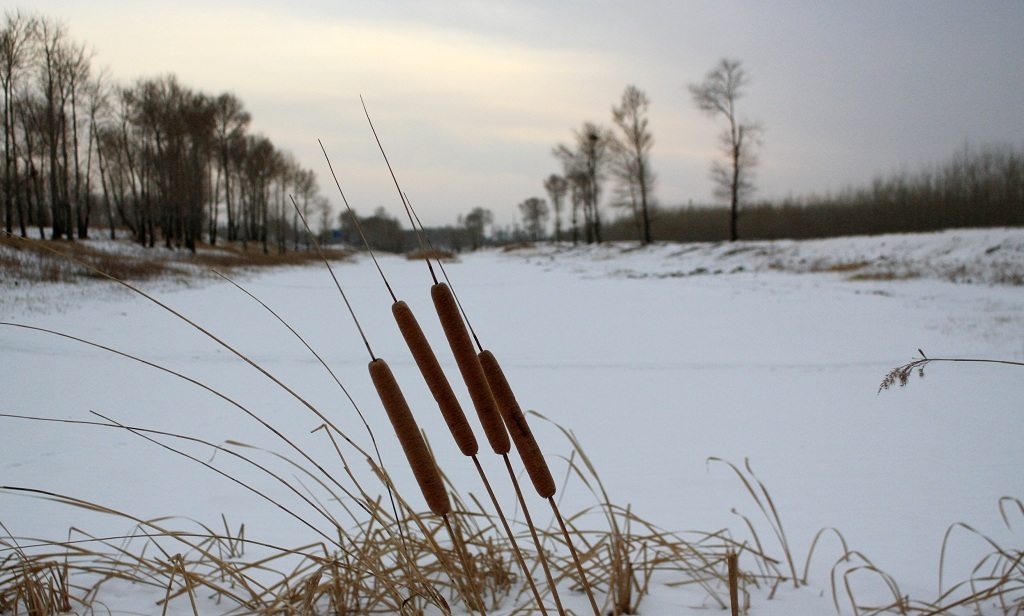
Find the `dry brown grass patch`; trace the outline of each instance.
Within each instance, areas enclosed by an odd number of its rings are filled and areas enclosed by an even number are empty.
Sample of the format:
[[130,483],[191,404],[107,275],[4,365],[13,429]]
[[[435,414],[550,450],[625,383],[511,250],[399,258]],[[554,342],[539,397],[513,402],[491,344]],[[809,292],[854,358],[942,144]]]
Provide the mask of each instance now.
[[[304,250],[280,252],[274,250],[264,253],[259,245],[251,244],[244,248],[239,244],[234,245],[220,245],[216,246],[200,245],[195,254],[186,253],[188,262],[201,266],[215,268],[282,266],[302,265],[321,262],[321,255],[315,250]],[[346,249],[325,249],[324,254],[328,259],[337,261],[350,259],[356,252]]]
[[446,250],[438,249],[416,250],[405,254],[405,258],[410,261],[417,260],[423,260],[428,259],[449,262],[454,262],[458,261],[456,253]]
[[834,264],[821,270],[825,272],[840,273],[850,272],[860,270],[871,265],[871,263],[867,261],[855,261],[853,262],[847,262]]
[[118,254],[100,249],[87,242],[62,240],[52,241],[27,240],[0,234],[0,270],[9,274],[11,278],[39,282],[69,282],[81,278],[93,278],[97,275],[93,268],[109,273],[113,277],[126,280],[147,280],[167,274],[169,259],[158,253],[143,255]]
[[[108,249],[111,244],[99,244],[89,240],[80,241],[24,239],[0,233],[0,272],[10,279],[37,282],[72,282],[78,279],[102,277],[99,272],[123,281],[144,281],[184,272],[194,267],[227,270],[236,268],[292,266],[321,261],[319,254],[311,251],[263,252],[261,246],[252,244],[243,249],[241,245],[226,245],[212,246],[200,244],[196,253],[181,249],[168,249],[162,246],[146,249],[126,240],[117,242],[118,252]],[[325,255],[332,260],[344,260],[350,258],[355,252],[348,250],[328,250]]]
[[899,273],[889,271],[881,272],[866,272],[849,276],[846,280],[855,281],[887,281],[910,280],[918,278],[919,274],[911,272]]

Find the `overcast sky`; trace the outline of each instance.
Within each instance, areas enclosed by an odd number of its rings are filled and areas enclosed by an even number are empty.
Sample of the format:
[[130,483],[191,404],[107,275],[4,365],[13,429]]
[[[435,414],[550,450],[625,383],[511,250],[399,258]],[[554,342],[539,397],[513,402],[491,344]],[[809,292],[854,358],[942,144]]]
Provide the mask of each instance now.
[[477,205],[492,209],[499,224],[512,224],[522,199],[545,195],[541,182],[561,168],[550,151],[588,120],[611,126],[610,110],[630,83],[646,92],[651,101],[650,122],[655,141],[652,158],[658,178],[656,196],[663,205],[713,202],[708,167],[717,154],[716,124],[696,110],[685,86],[699,81],[723,56],[740,60],[751,78],[739,115],[762,123],[765,131],[756,178],[759,197],[775,198],[867,184],[875,175],[918,170],[944,161],[965,146],[996,144],[1024,147],[1024,1],[938,1],[859,0],[855,2],[785,1],[488,1],[140,0],[35,0],[21,7],[65,22],[73,39],[95,48],[95,63],[123,83],[173,72],[185,86],[211,94],[234,92],[253,115],[252,131],[263,133],[319,174],[324,192],[341,208],[316,139],[323,141],[351,205],[366,213],[380,205],[399,216],[400,203],[358,103],[362,94],[401,184],[426,224],[446,224]]

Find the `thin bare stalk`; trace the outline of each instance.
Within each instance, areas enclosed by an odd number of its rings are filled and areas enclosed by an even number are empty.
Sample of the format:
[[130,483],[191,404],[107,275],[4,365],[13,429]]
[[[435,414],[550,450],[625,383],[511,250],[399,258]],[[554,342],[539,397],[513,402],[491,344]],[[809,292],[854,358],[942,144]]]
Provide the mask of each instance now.
[[601,616],[601,613],[588,580],[588,577],[579,557],[578,553],[574,546],[572,539],[553,496],[547,499],[558,522],[559,526],[568,546],[574,563],[581,580],[583,586],[594,612],[595,616]]
[[441,517],[447,529],[455,550],[462,564],[466,581],[470,588],[470,592],[477,603],[479,611],[486,616],[486,607],[478,585],[475,578],[475,569],[470,561],[468,553],[463,542],[458,534],[452,526],[448,515],[444,513]]
[[[502,509],[499,504],[492,488],[476,455],[472,459],[482,480],[512,548],[517,561],[534,596],[538,607],[542,614],[548,614],[543,601],[535,582]],[[542,547],[536,539],[536,535],[531,522],[527,522],[534,536],[538,552],[538,558],[542,563],[551,586],[559,614],[564,613],[544,557],[542,553]],[[520,494],[518,490],[518,483],[516,483],[517,494]]]
[[543,545],[540,539],[519,483],[507,454],[503,454],[503,459],[519,503],[538,554],[538,559],[541,565],[548,583],[559,614],[564,615],[566,612],[561,602],[556,583],[553,578]]

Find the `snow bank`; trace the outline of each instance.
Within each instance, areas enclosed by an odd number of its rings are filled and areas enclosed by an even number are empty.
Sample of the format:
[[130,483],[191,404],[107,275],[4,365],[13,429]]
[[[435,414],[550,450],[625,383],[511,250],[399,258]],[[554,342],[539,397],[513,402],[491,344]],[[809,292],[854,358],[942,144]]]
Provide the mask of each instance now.
[[509,255],[526,257],[533,262],[559,267],[568,267],[608,275],[631,277],[675,277],[769,271],[800,273],[835,272],[853,279],[892,279],[925,278],[966,283],[1024,285],[1024,229],[998,228],[901,235],[862,236],[809,240],[752,241],[678,244],[662,243],[639,249],[635,244],[613,243],[577,247],[541,245],[507,251]]

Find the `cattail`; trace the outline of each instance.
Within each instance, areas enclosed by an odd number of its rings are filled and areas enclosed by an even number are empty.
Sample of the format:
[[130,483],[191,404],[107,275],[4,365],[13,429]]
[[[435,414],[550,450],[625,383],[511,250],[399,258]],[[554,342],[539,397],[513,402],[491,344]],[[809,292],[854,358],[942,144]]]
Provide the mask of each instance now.
[[479,355],[479,360],[501,415],[527,471],[539,495],[545,499],[555,495],[556,486],[546,461],[501,368],[496,359],[490,351],[484,350]]
[[494,452],[500,455],[507,454],[511,448],[509,436],[498,410],[465,325],[461,317],[457,303],[449,287],[442,282],[431,286],[431,295],[441,323],[489,442]]
[[435,399],[448,426],[461,452],[467,456],[476,455],[479,449],[475,435],[430,345],[410,308],[404,301],[397,301],[392,306],[392,311],[401,332],[432,394]]
[[369,362],[369,370],[371,378],[403,449],[417,481],[431,511],[438,515],[445,515],[451,511],[450,501],[439,471],[429,451],[403,394],[387,363],[379,358]]

